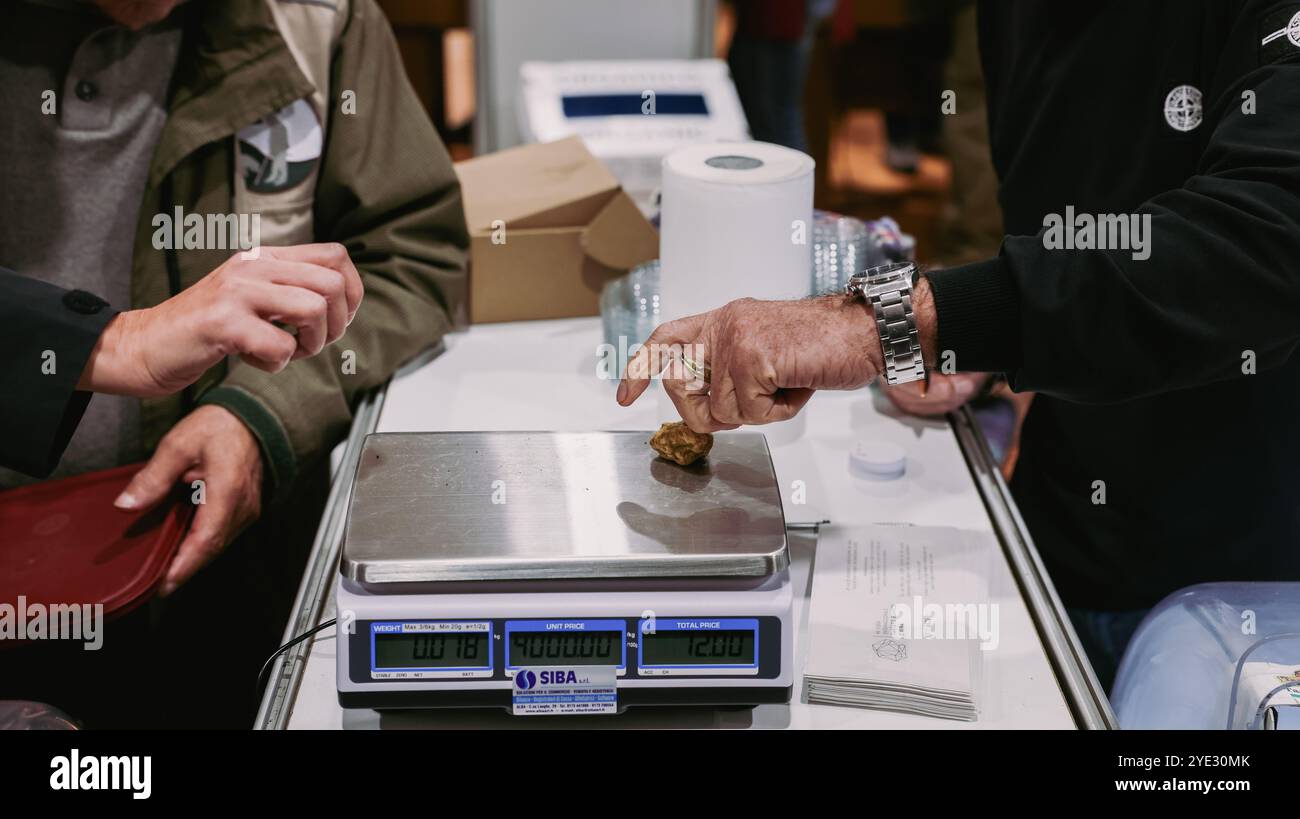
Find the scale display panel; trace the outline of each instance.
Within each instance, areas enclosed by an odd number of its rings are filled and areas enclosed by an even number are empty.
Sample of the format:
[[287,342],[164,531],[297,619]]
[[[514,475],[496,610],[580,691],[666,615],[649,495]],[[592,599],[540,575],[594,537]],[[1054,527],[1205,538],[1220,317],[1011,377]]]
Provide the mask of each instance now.
[[522,667],[550,665],[613,665],[621,670],[626,668],[625,622],[621,619],[587,620],[507,621],[505,626],[506,662],[507,671]]
[[493,629],[490,621],[475,622],[455,621],[451,622],[379,622],[370,624],[370,675],[376,679],[394,679],[435,675],[490,676],[493,672]]
[[646,620],[641,628],[639,668],[642,675],[694,673],[707,669],[758,672],[759,625],[757,619],[709,618],[669,619],[656,618],[653,624]]

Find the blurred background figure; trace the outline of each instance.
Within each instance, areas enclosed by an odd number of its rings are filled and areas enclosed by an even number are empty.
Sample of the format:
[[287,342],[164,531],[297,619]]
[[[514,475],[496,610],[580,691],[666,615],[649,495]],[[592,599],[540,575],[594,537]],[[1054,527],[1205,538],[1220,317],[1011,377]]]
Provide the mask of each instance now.
[[817,30],[840,4],[837,0],[734,0],[735,28],[728,54],[728,62],[754,139],[777,144],[803,151],[807,150],[804,128],[804,90]]

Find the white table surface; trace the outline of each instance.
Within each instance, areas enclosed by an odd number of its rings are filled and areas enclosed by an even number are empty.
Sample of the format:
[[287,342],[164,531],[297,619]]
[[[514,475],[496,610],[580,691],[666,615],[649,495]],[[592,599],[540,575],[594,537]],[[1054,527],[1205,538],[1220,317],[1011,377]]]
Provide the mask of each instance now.
[[[794,535],[790,539],[792,581],[796,590],[794,702],[740,710],[646,707],[611,716],[516,718],[499,709],[436,710],[403,712],[345,711],[336,703],[334,631],[326,630],[314,640],[288,725],[292,728],[374,728],[447,727],[494,728],[601,727],[798,728],[1069,728],[1075,725],[1002,553],[994,547],[989,558],[990,601],[999,605],[1000,645],[985,654],[980,720],[970,723],[800,702],[815,535]],[[379,422],[378,431],[479,430],[647,430],[675,417],[656,386],[630,409],[615,404],[613,382],[597,377],[598,319],[575,319],[473,326],[467,333],[453,335],[443,356],[393,381]],[[766,428],[789,522],[828,519],[838,525],[890,522],[955,526],[991,532],[991,525],[948,423],[898,417],[874,390],[851,393],[819,393],[796,421]],[[894,441],[908,454],[907,476],[897,481],[869,486],[854,483],[847,472],[847,447],[859,438]],[[802,482],[806,502],[800,506],[792,496],[796,480]],[[322,619],[335,616],[331,598]]]

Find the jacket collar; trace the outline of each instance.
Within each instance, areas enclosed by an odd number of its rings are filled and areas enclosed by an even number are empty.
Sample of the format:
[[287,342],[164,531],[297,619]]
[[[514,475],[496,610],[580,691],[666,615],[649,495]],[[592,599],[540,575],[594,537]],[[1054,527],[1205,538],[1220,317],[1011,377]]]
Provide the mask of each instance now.
[[230,136],[269,113],[311,94],[314,88],[298,66],[274,22],[267,4],[277,0],[192,0],[177,10],[187,16],[185,37],[172,82],[168,116],[153,157],[148,184],[154,188],[192,152],[202,146]]

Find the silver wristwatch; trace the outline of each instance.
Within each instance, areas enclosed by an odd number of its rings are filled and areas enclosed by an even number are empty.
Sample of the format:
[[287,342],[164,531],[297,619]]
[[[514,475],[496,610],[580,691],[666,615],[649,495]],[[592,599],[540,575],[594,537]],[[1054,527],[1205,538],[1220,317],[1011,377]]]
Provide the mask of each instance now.
[[865,299],[873,309],[883,353],[886,384],[895,385],[923,379],[925,372],[918,332],[911,299],[916,267],[911,263],[894,263],[873,268],[850,278],[844,290],[848,295]]

